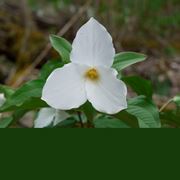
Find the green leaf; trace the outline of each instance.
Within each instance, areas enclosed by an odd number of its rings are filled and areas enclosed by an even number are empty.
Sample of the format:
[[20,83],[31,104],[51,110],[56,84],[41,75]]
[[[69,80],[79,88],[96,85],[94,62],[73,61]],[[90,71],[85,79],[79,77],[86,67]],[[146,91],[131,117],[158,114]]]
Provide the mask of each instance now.
[[145,95],[147,97],[152,98],[153,90],[151,82],[142,78],[138,76],[128,76],[130,77],[125,77],[121,78],[124,82],[132,88],[137,94],[138,95]]
[[52,60],[49,60],[42,68],[40,72],[40,77],[38,78],[46,80],[51,73],[51,72],[57,68],[59,68],[63,66],[63,64],[60,59],[56,59]]
[[138,121],[136,117],[128,112],[126,111],[128,110],[125,110],[121,111],[118,113],[114,115],[113,116],[118,119],[119,119],[125,123],[129,126],[135,128],[139,128]]
[[[40,108],[49,107],[46,102],[45,102],[39,98],[33,97],[32,97],[27,100],[21,105],[20,106],[16,106],[16,110],[18,107],[18,109],[25,110],[35,110]],[[12,110],[14,110],[13,108]]]
[[17,107],[19,107],[31,98],[40,98],[42,93],[42,88],[44,84],[44,81],[40,80],[34,80],[25,84],[21,87],[14,93],[9,97],[0,109],[0,112],[3,112],[13,110]]
[[128,126],[122,121],[120,119],[108,117],[109,116],[102,116],[100,117],[99,117],[93,121],[95,128],[129,128],[129,126]]
[[157,108],[150,99],[145,98],[147,97],[142,96],[138,96],[138,97],[131,99],[128,102],[128,107],[127,112],[137,117],[140,128],[160,128],[161,126],[159,116],[159,112]]
[[66,63],[68,63],[70,60],[70,53],[72,49],[72,46],[71,45],[68,41],[61,37],[59,37],[55,35],[50,35],[50,40],[51,44],[55,50],[59,53],[62,58],[62,60]]
[[173,98],[173,100],[178,106],[180,106],[180,94],[179,94],[177,95]]
[[6,117],[1,119],[0,120],[0,128],[4,128],[8,127],[11,122],[12,122],[13,118],[14,117]]
[[146,59],[146,55],[138,53],[132,52],[121,52],[123,53],[116,54],[114,61],[113,68],[118,69],[116,70],[120,71],[125,68],[129,66],[138,62],[144,61]]
[[4,85],[0,85],[0,93],[3,93],[7,99],[9,97],[16,91],[14,90],[13,89],[9,87]]

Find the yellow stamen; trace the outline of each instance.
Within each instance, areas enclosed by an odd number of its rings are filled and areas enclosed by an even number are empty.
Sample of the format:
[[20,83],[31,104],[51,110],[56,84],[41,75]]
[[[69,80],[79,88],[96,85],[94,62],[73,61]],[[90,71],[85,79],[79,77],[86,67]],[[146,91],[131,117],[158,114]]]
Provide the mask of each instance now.
[[97,80],[99,77],[99,75],[96,69],[95,68],[91,68],[93,69],[89,69],[86,73],[85,76],[91,80]]

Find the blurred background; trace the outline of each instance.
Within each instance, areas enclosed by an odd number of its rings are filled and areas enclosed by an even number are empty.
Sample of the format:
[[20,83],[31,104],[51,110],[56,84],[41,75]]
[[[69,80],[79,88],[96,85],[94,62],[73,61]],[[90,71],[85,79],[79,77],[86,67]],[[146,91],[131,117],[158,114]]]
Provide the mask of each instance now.
[[[93,1],[69,0],[0,0],[0,83],[14,87],[18,87],[25,81],[36,78],[40,68],[48,60],[59,56],[54,50],[50,49],[49,42],[49,34],[59,34],[71,42],[74,38],[76,33],[80,26],[84,23],[92,16],[99,20],[108,30],[113,37],[115,46],[117,52],[124,51],[132,51],[144,53],[148,55],[148,59],[141,63],[131,66],[124,71],[124,75],[139,75],[152,81],[155,94],[153,98],[159,107],[163,105],[168,99],[180,92],[180,4],[180,0],[99,0]],[[173,105],[167,107],[172,109]]]

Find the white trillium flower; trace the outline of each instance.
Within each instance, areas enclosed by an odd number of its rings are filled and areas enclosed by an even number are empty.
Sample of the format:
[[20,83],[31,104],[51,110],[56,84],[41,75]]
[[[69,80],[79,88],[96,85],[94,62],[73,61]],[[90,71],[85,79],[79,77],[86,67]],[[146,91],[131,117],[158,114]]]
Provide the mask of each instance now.
[[63,67],[57,69],[53,71],[47,80],[43,89],[42,95],[42,99],[48,103],[52,107],[56,109],[67,110],[80,107],[83,104],[88,100],[96,110],[109,114],[114,114],[122,110],[127,108],[127,103],[126,99],[127,91],[126,85],[120,80],[116,77],[118,73],[115,69],[111,68],[114,58],[115,54],[115,50],[112,42],[112,38],[105,28],[97,21],[92,17],[87,23],[80,28],[72,45],[72,51],[70,57],[71,63],[67,64]]
[[69,114],[68,114],[64,111],[58,110],[51,108],[43,108],[39,111],[37,119],[34,122],[34,127],[37,128],[43,128],[49,126],[51,124],[53,124],[53,126],[57,126],[56,125],[70,117]]

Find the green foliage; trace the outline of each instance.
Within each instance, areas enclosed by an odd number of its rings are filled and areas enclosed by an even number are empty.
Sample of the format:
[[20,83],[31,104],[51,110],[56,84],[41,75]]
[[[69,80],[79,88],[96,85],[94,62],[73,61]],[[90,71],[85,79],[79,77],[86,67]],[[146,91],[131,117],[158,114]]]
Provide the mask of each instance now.
[[72,48],[70,43],[68,41],[61,37],[59,37],[55,35],[51,35],[50,38],[51,44],[53,47],[60,55],[61,56],[64,63],[68,63],[70,60],[70,53]]
[[129,126],[131,127],[138,128],[138,127],[143,128],[160,128],[161,126],[158,109],[157,108],[154,104],[148,97],[143,96],[139,96],[128,100],[128,107],[126,110],[122,111],[115,115],[116,118],[119,119]]
[[54,69],[62,67],[64,65],[61,60],[62,59],[51,59],[53,60],[49,60],[42,68],[40,72],[39,80],[40,79],[41,79],[45,81]]
[[101,116],[97,118],[93,121],[93,123],[95,128],[130,128],[128,125],[119,119],[114,118],[106,116]]
[[157,108],[152,101],[148,99],[144,96],[139,96],[128,100],[128,107],[127,112],[133,115],[138,119],[139,127],[142,128],[160,128],[161,126],[160,120],[159,117],[159,113]]
[[117,114],[116,114],[112,116],[122,121],[129,126],[134,128],[138,128],[139,127],[137,118],[135,118],[137,117],[127,111],[127,110],[127,109],[120,112]]
[[0,93],[3,93],[7,99],[9,97],[14,93],[14,90],[11,88],[7,86],[1,85],[0,86]]
[[123,77],[122,80],[134,90],[137,94],[138,95],[143,95],[149,98],[152,98],[153,90],[152,86],[150,81],[144,79],[138,76],[131,76],[127,77]]
[[118,69],[116,70],[120,71],[129,66],[136,63],[144,61],[146,58],[146,56],[142,54],[138,53],[130,52],[121,52],[123,53],[116,54],[114,61],[113,68]]
[[[15,110],[18,108],[29,108],[30,105],[31,109],[34,107],[37,107],[37,105],[33,102],[35,99],[32,100],[31,98],[40,98],[41,97],[42,92],[42,88],[44,84],[44,81],[40,80],[35,80],[28,82],[21,87],[12,94],[6,101],[0,109],[0,112],[3,112]],[[36,101],[37,104],[41,102],[41,100],[39,99],[38,102]],[[43,105],[43,102],[42,103]]]
[[25,110],[35,110],[40,108],[49,107],[44,101],[39,98],[41,97],[36,98],[38,97],[31,97],[29,98],[22,104],[18,107],[18,109]]

